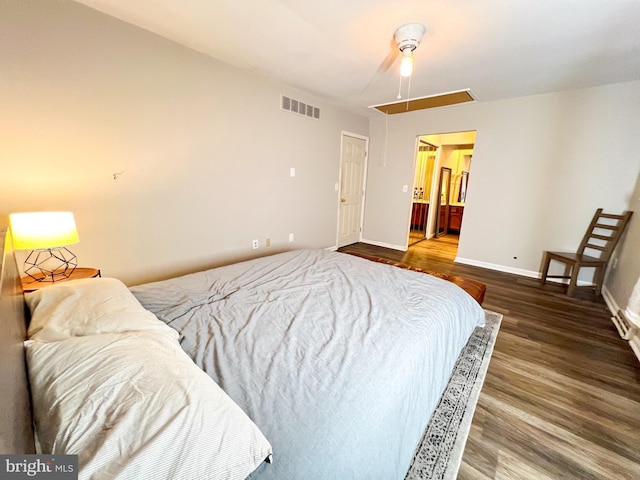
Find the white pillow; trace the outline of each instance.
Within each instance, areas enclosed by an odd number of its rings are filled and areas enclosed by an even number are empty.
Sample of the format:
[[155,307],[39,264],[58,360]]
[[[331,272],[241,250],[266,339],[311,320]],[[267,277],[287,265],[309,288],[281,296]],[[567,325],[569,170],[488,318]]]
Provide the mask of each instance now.
[[182,479],[244,479],[272,453],[271,446],[257,427],[208,375],[198,368],[181,349],[177,341],[158,331],[142,331],[79,337],[48,343],[26,341],[27,358],[37,436],[43,454],[77,454],[79,459],[79,478]]
[[115,278],[91,278],[70,281],[52,285],[24,295],[31,312],[31,319],[28,331],[28,338],[42,342],[52,342],[79,336],[147,330],[160,330],[177,337],[177,333],[143,307],[123,283]]

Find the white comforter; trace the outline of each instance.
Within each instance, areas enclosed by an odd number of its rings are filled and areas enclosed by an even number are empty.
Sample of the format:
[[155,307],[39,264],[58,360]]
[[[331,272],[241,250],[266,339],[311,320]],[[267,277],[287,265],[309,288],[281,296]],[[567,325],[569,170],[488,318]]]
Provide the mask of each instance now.
[[468,294],[455,285],[432,276],[372,262],[341,253],[311,250],[290,252],[156,283],[131,288],[140,302],[184,336],[183,346],[198,363],[256,423],[273,446],[274,464],[263,464],[251,477],[263,479],[403,479],[422,434],[448,380],[453,365],[474,328],[484,322],[484,311]]

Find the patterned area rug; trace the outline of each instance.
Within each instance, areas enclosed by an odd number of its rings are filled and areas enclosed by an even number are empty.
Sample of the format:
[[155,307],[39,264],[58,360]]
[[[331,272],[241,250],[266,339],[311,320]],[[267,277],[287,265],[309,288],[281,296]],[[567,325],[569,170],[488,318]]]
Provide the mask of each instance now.
[[455,479],[459,468],[477,402],[486,374],[502,319],[501,314],[486,310],[486,327],[477,327],[461,352],[445,390],[431,418],[406,476],[404,480],[435,479]]

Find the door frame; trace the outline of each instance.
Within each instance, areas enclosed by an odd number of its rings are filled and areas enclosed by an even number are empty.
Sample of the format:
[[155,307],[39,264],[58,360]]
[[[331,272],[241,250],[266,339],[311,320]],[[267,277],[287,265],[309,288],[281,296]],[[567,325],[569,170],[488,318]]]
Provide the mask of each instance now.
[[340,140],[340,156],[338,177],[338,181],[335,185],[337,212],[336,235],[336,248],[340,248],[339,239],[340,241],[340,209],[341,187],[343,164],[343,148],[345,136],[359,139],[365,141],[365,152],[362,185],[362,199],[361,206],[359,231],[358,241],[362,241],[363,236],[364,210],[366,194],[366,187],[368,168],[369,144],[369,137],[343,130],[342,129]]
[[[430,172],[432,177],[431,187],[427,193],[426,189],[423,193],[423,198],[428,201],[427,215],[425,219],[424,236],[416,242],[411,243],[411,221],[410,219],[407,235],[407,247],[419,242],[420,241],[428,239],[435,236],[431,234],[431,219],[433,214],[431,206],[433,203],[432,199],[434,195],[435,180],[435,174],[438,168],[439,161],[440,147],[430,143],[418,136],[417,141],[413,167],[414,173],[414,183],[410,192],[413,192],[416,186],[415,176],[420,156],[420,147],[425,146],[432,147],[435,154],[434,162]],[[413,194],[411,194],[411,209],[410,218],[413,219],[413,209],[414,205],[413,200]]]
[[[424,138],[428,142],[427,138],[431,136],[435,136],[440,138],[441,142],[435,142],[438,146],[436,161],[434,167],[439,170],[444,164],[446,160],[442,158],[443,152],[443,148],[448,145],[457,145],[459,146],[469,144],[472,151],[475,152],[477,143],[477,137],[479,133],[477,128],[469,129],[456,129],[449,131],[441,131],[438,133],[423,133],[417,135],[416,145],[418,145],[420,139]],[[435,208],[429,208],[429,232],[427,236],[427,240],[433,239],[437,238],[437,234],[436,225],[437,221]],[[458,142],[449,143],[447,137],[454,135],[466,134],[475,132],[475,136],[471,139],[465,139],[462,143]],[[439,197],[438,187],[440,182],[433,181],[434,190],[432,191],[431,204],[434,204]],[[467,197],[464,204],[468,204],[469,183],[467,183]],[[463,235],[461,230],[459,235],[460,241]]]

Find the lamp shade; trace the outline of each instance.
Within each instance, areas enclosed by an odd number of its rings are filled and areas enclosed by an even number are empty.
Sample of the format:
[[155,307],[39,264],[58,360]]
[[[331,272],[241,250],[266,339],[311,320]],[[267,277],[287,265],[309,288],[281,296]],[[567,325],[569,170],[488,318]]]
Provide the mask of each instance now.
[[29,213],[18,213],[10,214],[10,224],[15,250],[36,250],[56,248],[78,243],[79,238],[72,212],[31,212]]

